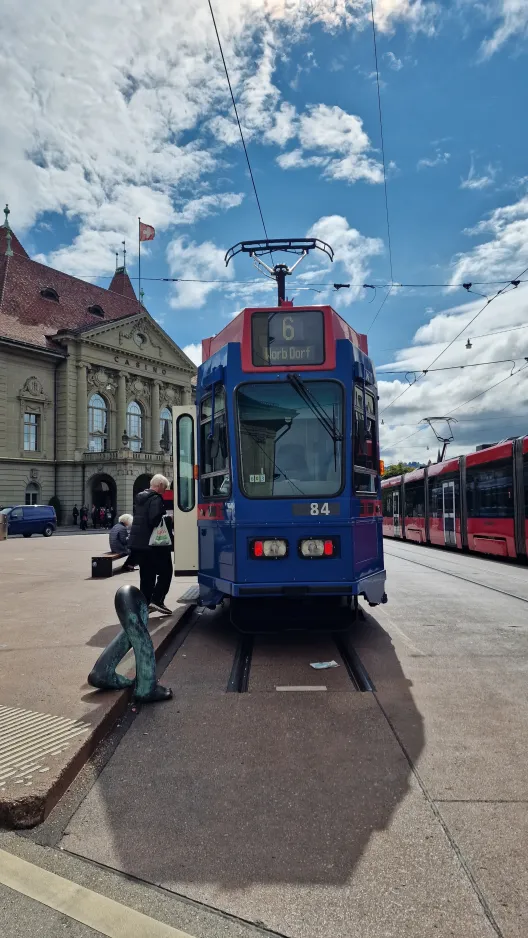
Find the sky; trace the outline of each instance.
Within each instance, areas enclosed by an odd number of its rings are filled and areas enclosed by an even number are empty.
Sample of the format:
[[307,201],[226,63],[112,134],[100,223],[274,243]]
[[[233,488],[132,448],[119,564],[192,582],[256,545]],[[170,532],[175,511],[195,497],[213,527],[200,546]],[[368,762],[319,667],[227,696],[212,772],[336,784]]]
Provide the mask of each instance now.
[[[385,162],[384,170],[370,0],[212,0],[269,238],[317,236],[334,247],[334,262],[314,251],[287,282],[287,294],[297,304],[330,303],[357,331],[366,332],[379,383],[382,456],[386,462],[436,460],[438,443],[425,418],[453,415],[451,454],[469,452],[477,445],[528,432],[528,317],[528,284],[510,285],[528,265],[528,128],[524,119],[528,78],[528,5],[525,0],[374,0]],[[138,286],[138,216],[156,228],[155,241],[143,245],[141,271],[146,307],[176,342],[198,363],[201,339],[219,331],[243,306],[275,304],[275,285],[262,277],[245,254],[225,266],[224,255],[231,244],[265,236],[241,144],[207,0],[125,0],[82,2],[78,0],[5,0],[0,38],[0,79],[4,90],[0,121],[0,195],[10,204],[10,224],[35,260],[107,286],[125,239],[128,272]],[[445,421],[432,422],[440,436],[448,435]],[[163,277],[184,278],[188,282],[164,283]],[[333,282],[352,284],[336,292]]]

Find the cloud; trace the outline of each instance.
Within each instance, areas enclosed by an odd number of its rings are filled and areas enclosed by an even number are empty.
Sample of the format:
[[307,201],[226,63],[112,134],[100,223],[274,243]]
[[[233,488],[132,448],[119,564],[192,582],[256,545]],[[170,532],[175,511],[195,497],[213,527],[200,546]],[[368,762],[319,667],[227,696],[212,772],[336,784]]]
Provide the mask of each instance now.
[[460,189],[479,190],[489,187],[495,181],[496,169],[490,164],[487,168],[487,173],[481,176],[477,176],[475,170],[474,162],[472,158],[468,175],[466,178],[461,180]]
[[[528,350],[528,329],[525,330],[528,289],[520,287],[515,291],[499,296],[479,317],[475,323],[439,360],[434,368],[506,360],[503,364],[494,364],[460,370],[430,372],[405,392],[399,400],[386,410],[387,405],[408,386],[405,376],[383,376],[384,370],[419,371],[427,367],[481,307],[480,300],[445,309],[417,330],[408,347],[399,351],[394,362],[377,368],[380,399],[382,458],[389,462],[405,459],[426,462],[430,459],[436,461],[437,441],[429,428],[416,432],[423,417],[452,414],[460,421],[454,426],[455,440],[448,449],[452,455],[472,451],[479,442],[492,442],[526,432],[528,413],[526,406],[528,386],[528,370],[509,379],[514,361],[516,369],[523,367]],[[502,384],[476,397],[503,378],[508,378]],[[466,349],[467,337],[471,338],[472,348]]]
[[526,0],[491,0],[490,5],[484,10],[488,18],[498,19],[499,23],[492,36],[484,41],[481,46],[481,54],[483,58],[489,58],[509,40],[513,37],[520,39],[528,36],[528,8]]
[[383,57],[391,69],[398,71],[403,68],[403,63],[402,59],[398,58],[392,51],[387,51],[389,52],[384,53]]
[[[221,280],[228,281],[234,277],[234,268],[232,264],[226,269],[224,258],[224,250],[217,247],[214,243],[207,241],[198,244],[183,237],[177,237],[169,243],[166,253],[170,273],[174,277],[180,277],[186,280]],[[181,282],[173,285],[172,295],[168,303],[173,309],[190,308],[202,308],[209,293],[218,287],[216,283],[193,282]]]
[[[334,264],[339,264],[342,268],[347,281],[356,284],[364,283],[369,271],[369,263],[371,258],[384,252],[383,243],[380,239],[362,236],[356,229],[350,227],[346,217],[338,215],[320,217],[307,232],[307,237],[317,237],[331,245],[334,250]],[[362,292],[361,287],[353,287],[350,289],[339,291],[339,305],[346,306],[356,299]]]
[[183,210],[179,212],[175,212],[172,219],[174,224],[183,225],[191,225],[208,216],[239,206],[242,202],[244,198],[244,193],[234,193],[230,192],[202,196],[198,198],[188,201]]
[[192,343],[183,347],[183,351],[192,362],[196,365],[201,365],[202,361],[202,347],[201,343]]
[[[43,213],[62,213],[77,229],[72,243],[48,255],[47,261],[81,276],[94,277],[113,269],[114,252],[125,237],[131,260],[136,255],[137,214],[162,231],[187,220],[197,209],[197,189],[206,182],[212,187],[225,164],[223,150],[241,145],[207,4],[168,3],[158,0],[114,0],[110,14],[105,0],[72,0],[66,5],[60,0],[28,0],[23,4],[9,2],[3,7],[0,52],[3,98],[0,113],[0,176],[9,187],[5,195],[12,207],[11,223],[20,234],[33,225]],[[283,98],[273,79],[277,61],[316,24],[328,32],[343,27],[362,28],[369,22],[370,5],[364,0],[224,0],[216,8],[216,18],[245,130],[256,145],[285,146],[298,132],[297,110]],[[435,5],[417,0],[378,0],[379,32],[389,32],[400,22],[412,33],[426,28]],[[324,169],[331,178],[379,180],[378,163],[356,152],[334,159],[330,153]]]
[[437,149],[435,157],[431,158],[423,158],[418,161],[417,166],[418,169],[427,168],[431,168],[445,164],[449,161],[451,154],[447,152]]
[[492,237],[467,252],[462,252],[456,255],[451,280],[452,284],[461,283],[467,280],[483,280],[506,279],[517,277],[524,268],[528,266],[528,195],[524,195],[518,202],[498,208],[472,228],[466,230],[466,234],[472,236],[485,236],[491,233]]
[[364,130],[362,120],[337,106],[319,105],[309,105],[305,112],[299,117],[297,135],[301,146],[278,157],[277,161],[283,169],[301,168],[307,166],[320,166],[325,177],[352,183],[362,179],[371,183],[381,183],[383,179],[383,168],[381,163],[369,155],[372,146],[368,136]]

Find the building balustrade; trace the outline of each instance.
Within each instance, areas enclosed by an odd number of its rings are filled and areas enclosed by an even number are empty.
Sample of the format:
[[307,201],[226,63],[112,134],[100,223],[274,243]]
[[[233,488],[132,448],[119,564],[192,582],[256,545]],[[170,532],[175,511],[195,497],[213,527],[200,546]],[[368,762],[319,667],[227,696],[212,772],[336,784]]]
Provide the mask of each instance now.
[[122,460],[139,462],[143,461],[148,462],[157,462],[162,463],[170,461],[172,457],[171,453],[151,453],[142,451],[138,452],[123,448],[123,449],[99,452],[84,452],[83,459],[86,462],[95,462],[99,463],[108,462],[123,461]]

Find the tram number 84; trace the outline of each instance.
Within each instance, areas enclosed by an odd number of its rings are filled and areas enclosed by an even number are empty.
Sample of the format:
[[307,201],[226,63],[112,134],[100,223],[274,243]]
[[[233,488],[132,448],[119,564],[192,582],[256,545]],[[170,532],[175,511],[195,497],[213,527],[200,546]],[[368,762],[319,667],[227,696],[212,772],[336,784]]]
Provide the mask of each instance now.
[[320,504],[316,502],[312,502],[310,506],[310,513],[312,516],[321,514],[322,515],[330,515],[330,510],[329,505],[327,502]]
[[294,503],[292,506],[292,511],[294,515],[298,515],[316,517],[320,516],[339,515],[340,513],[340,505],[336,502],[313,502],[309,503]]

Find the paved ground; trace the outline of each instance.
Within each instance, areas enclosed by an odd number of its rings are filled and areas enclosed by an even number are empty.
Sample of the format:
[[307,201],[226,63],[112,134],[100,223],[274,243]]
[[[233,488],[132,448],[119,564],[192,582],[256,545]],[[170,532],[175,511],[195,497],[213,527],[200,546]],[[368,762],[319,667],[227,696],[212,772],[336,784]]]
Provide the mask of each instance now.
[[[121,629],[112,603],[116,590],[127,582],[139,585],[139,573],[119,574],[104,580],[91,580],[91,557],[108,549],[108,534],[77,536],[16,538],[0,542],[0,561],[2,576],[0,643],[0,725],[7,717],[2,708],[18,708],[38,714],[78,721],[71,730],[63,723],[64,733],[57,735],[57,750],[27,764],[29,773],[19,782],[15,776],[3,778],[0,764],[0,816],[2,804],[39,797],[53,785],[115,704],[117,694],[94,691],[87,683],[86,678],[101,651]],[[151,628],[155,644],[159,645],[174,624],[174,618],[152,617]],[[177,606],[177,599],[191,581],[173,580],[168,601],[179,617],[185,607]],[[24,717],[24,721],[35,720],[34,741],[38,743],[42,717]],[[134,663],[131,655],[121,670],[127,670]],[[12,748],[17,740],[8,740]],[[1,759],[5,740],[0,746]]]
[[[357,693],[347,679],[342,658],[328,640],[299,636],[285,642],[258,640],[247,695],[225,694],[237,639],[221,619],[207,613],[200,617],[163,676],[177,690],[173,702],[139,712],[93,785],[93,775],[52,813],[48,821],[24,838],[15,834],[0,835],[0,848],[86,888],[94,908],[99,894],[119,901],[123,908],[153,917],[142,936],[150,938],[161,921],[196,938],[248,938],[279,933],[294,938],[526,938],[528,877],[527,617],[528,571],[496,562],[386,541],[389,605],[370,612],[355,631],[353,643],[376,686],[375,694]],[[92,920],[59,917],[22,891],[23,922],[34,918],[32,933],[55,938],[63,921],[71,923],[71,934],[90,935]],[[13,890],[5,889],[0,856],[0,912],[10,938],[23,934],[13,923]],[[326,692],[277,693],[277,684],[326,685]],[[309,662],[333,656],[341,666],[333,671],[314,672]],[[102,925],[99,934],[116,934]]]

